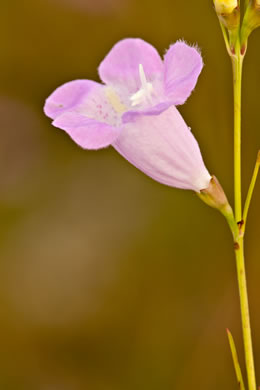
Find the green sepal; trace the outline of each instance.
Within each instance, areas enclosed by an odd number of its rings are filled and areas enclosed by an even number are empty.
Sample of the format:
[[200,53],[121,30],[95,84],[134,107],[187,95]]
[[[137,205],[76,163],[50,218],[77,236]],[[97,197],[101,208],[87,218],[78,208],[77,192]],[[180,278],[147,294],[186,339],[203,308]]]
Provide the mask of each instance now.
[[227,221],[233,236],[234,242],[236,245],[239,238],[239,231],[238,226],[235,220],[233,211],[230,205],[223,189],[216,177],[213,175],[209,184],[208,188],[202,189],[198,195],[200,199],[208,205],[218,210],[223,214]]
[[218,13],[218,16],[220,20],[226,28],[230,31],[234,31],[238,29],[240,25],[240,7],[238,6],[230,13]]
[[241,47],[242,53],[244,53],[246,49],[247,43],[248,38],[252,31],[253,31],[260,26],[260,2],[256,0],[250,0],[246,9],[245,14],[243,20],[241,31]]
[[217,14],[221,27],[224,37],[227,49],[229,55],[234,55],[235,53],[235,49],[237,41],[240,39],[240,9],[239,4],[238,6],[234,8],[232,12],[217,12]]

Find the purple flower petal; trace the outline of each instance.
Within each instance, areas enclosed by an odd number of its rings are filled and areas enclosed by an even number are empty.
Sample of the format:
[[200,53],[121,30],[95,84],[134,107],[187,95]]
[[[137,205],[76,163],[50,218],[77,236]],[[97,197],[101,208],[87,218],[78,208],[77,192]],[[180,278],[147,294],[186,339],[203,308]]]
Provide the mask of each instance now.
[[208,187],[211,178],[204,164],[198,144],[174,105],[183,103],[190,94],[196,83],[199,74],[203,66],[202,59],[198,51],[182,42],[178,42],[169,49],[165,56],[164,63],[155,49],[149,44],[140,39],[125,39],[114,46],[100,65],[99,70],[100,77],[107,85],[99,84],[89,80],[76,80],[63,85],[55,91],[46,101],[44,109],[46,115],[54,119],[53,125],[66,131],[77,144],[86,149],[98,149],[111,145],[122,155],[138,168],[154,179],[169,186],[198,191]]
[[161,78],[163,70],[163,63],[158,53],[154,47],[148,43],[140,39],[124,39],[116,44],[101,63],[99,67],[99,74],[102,81],[107,84],[127,88],[129,93],[135,93],[140,87],[139,65],[142,64],[148,81],[151,81],[155,79]]
[[207,188],[211,178],[203,162],[198,143],[176,108],[173,106],[166,111],[157,116],[141,116],[133,123],[129,123],[125,124],[120,135],[112,145],[118,152],[130,162],[149,176],[157,181],[170,186],[186,189],[190,189],[198,192],[202,189]]
[[66,112],[55,119],[52,124],[56,127],[65,130],[76,143],[80,146],[85,149],[98,149],[103,148],[108,146],[116,140],[120,133],[120,128],[111,126],[105,123],[99,122],[93,119],[84,116],[78,113],[74,112]]
[[65,112],[74,108],[82,103],[89,93],[100,84],[90,80],[76,80],[67,83],[57,88],[47,99],[45,103],[44,110],[45,114],[52,119],[56,119],[60,115]]
[[140,111],[135,110],[131,110],[124,113],[122,117],[122,122],[124,123],[133,122],[139,117],[143,115],[152,116],[156,115],[155,116],[160,114],[169,108],[169,107],[174,104],[171,102],[162,102],[148,109],[144,110],[138,110]]
[[198,77],[203,67],[202,57],[196,48],[188,46],[186,43],[179,41],[170,47],[164,58],[164,66],[165,64],[164,74],[165,92],[167,97],[176,105],[183,104],[189,96],[196,85]]

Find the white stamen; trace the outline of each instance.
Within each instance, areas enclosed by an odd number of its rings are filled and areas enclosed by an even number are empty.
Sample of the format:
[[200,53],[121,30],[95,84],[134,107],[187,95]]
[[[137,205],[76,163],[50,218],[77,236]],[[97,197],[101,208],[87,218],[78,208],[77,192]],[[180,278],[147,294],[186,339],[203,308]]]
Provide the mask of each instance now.
[[147,84],[147,80],[145,74],[144,69],[142,65],[143,64],[139,64],[139,72],[141,83],[143,89],[146,89]]
[[148,101],[149,103],[153,89],[152,83],[148,82],[145,75],[144,69],[142,65],[143,64],[139,64],[139,73],[141,84],[141,88],[134,94],[130,97],[131,102],[133,107],[134,106],[135,106]]

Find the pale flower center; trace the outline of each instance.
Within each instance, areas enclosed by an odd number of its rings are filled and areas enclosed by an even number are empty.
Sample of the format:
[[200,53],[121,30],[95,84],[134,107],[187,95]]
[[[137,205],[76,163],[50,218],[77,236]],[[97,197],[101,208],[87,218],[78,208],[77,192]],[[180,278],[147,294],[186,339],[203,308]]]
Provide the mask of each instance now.
[[121,102],[120,98],[113,89],[114,88],[108,87],[105,90],[106,96],[109,102],[117,113],[121,114],[126,111],[127,111],[127,107]]
[[132,106],[135,106],[144,103],[150,102],[152,93],[153,91],[153,87],[151,83],[147,81],[144,70],[142,64],[139,64],[139,73],[141,84],[141,88],[135,93],[130,97],[131,102]]
[[[141,84],[141,88],[137,92],[130,96],[131,106],[133,107],[137,105],[151,103],[151,98],[153,91],[153,84],[147,81],[143,66],[140,63],[139,68],[139,73]],[[122,103],[120,98],[116,92],[112,87],[108,86],[105,90],[106,97],[108,101],[117,113],[121,114],[127,111],[127,107]]]

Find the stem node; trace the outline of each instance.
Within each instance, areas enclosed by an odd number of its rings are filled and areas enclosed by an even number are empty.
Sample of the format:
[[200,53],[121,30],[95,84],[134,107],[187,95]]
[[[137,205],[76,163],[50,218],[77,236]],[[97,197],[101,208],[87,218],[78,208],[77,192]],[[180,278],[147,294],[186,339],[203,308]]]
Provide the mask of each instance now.
[[234,242],[234,247],[235,251],[238,251],[240,248],[240,246],[238,242]]

